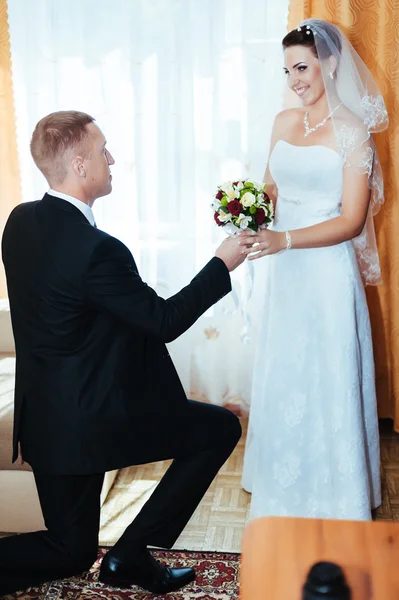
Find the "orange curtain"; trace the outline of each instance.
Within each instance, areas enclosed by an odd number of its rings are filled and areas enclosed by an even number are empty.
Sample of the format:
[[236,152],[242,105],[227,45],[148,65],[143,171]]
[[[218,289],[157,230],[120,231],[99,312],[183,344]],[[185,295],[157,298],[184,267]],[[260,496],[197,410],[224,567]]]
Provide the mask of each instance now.
[[366,288],[372,323],[376,366],[376,377],[379,412],[380,418],[393,418],[395,430],[399,432],[399,0],[291,0],[289,11],[289,30],[294,29],[304,18],[317,18],[329,21],[339,26],[346,34],[375,77],[385,98],[390,119],[389,129],[375,138],[384,172],[385,192],[385,204],[375,220],[384,284],[375,288]]
[[[11,68],[10,41],[8,25],[7,4],[6,0],[0,0],[0,237],[3,231],[4,226],[9,214],[14,207],[21,202],[20,174],[16,140],[15,117],[13,99]],[[0,260],[0,297],[7,297],[6,283],[2,263]]]

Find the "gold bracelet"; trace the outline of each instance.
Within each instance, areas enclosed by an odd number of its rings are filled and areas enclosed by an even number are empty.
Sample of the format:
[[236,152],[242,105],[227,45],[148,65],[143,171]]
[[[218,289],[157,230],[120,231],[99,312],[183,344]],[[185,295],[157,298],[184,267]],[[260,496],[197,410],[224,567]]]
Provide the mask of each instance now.
[[287,244],[286,246],[286,250],[290,250],[292,247],[292,242],[291,235],[289,231],[285,231],[286,240]]

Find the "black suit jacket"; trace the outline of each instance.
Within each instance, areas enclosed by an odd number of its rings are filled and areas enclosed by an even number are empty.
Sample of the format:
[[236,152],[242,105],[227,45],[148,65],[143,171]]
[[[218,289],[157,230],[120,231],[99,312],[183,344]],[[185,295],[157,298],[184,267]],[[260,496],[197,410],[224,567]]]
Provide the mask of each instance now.
[[6,273],[16,351],[16,371],[13,462],[17,459],[20,441],[23,459],[34,467],[50,473],[81,474],[101,472],[141,462],[141,456],[148,456],[148,444],[157,445],[151,434],[154,424],[164,424],[167,436],[167,421],[183,409],[187,399],[165,345],[182,334],[213,304],[231,290],[230,276],[224,262],[214,257],[187,287],[167,300],[161,298],[141,280],[132,254],[121,242],[91,225],[80,211],[70,203],[46,194],[42,200],[19,205],[10,215],[3,234],[2,251]]

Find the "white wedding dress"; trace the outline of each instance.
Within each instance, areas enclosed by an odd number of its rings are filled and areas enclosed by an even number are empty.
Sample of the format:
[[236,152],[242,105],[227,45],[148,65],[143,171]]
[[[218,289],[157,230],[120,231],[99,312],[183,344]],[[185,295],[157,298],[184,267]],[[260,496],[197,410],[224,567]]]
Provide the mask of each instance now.
[[[366,298],[352,242],[345,242],[334,246],[312,249],[294,249],[261,259],[268,262],[262,324],[254,373],[247,444],[244,462],[243,487],[252,493],[251,518],[263,516],[284,516],[367,520],[371,518],[371,509],[380,505],[380,459],[372,342]],[[323,146],[298,147],[279,140],[268,163],[279,192],[273,229],[285,231],[306,227],[340,215],[343,181],[343,159],[333,150]]]

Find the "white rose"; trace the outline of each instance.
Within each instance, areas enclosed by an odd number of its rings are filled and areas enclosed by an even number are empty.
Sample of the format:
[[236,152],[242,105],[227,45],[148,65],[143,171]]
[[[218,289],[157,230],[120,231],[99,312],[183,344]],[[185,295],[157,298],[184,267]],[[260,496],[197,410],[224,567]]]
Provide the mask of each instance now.
[[255,202],[256,200],[255,195],[250,192],[246,192],[243,196],[241,200],[241,202],[244,207],[248,207],[252,206]]

